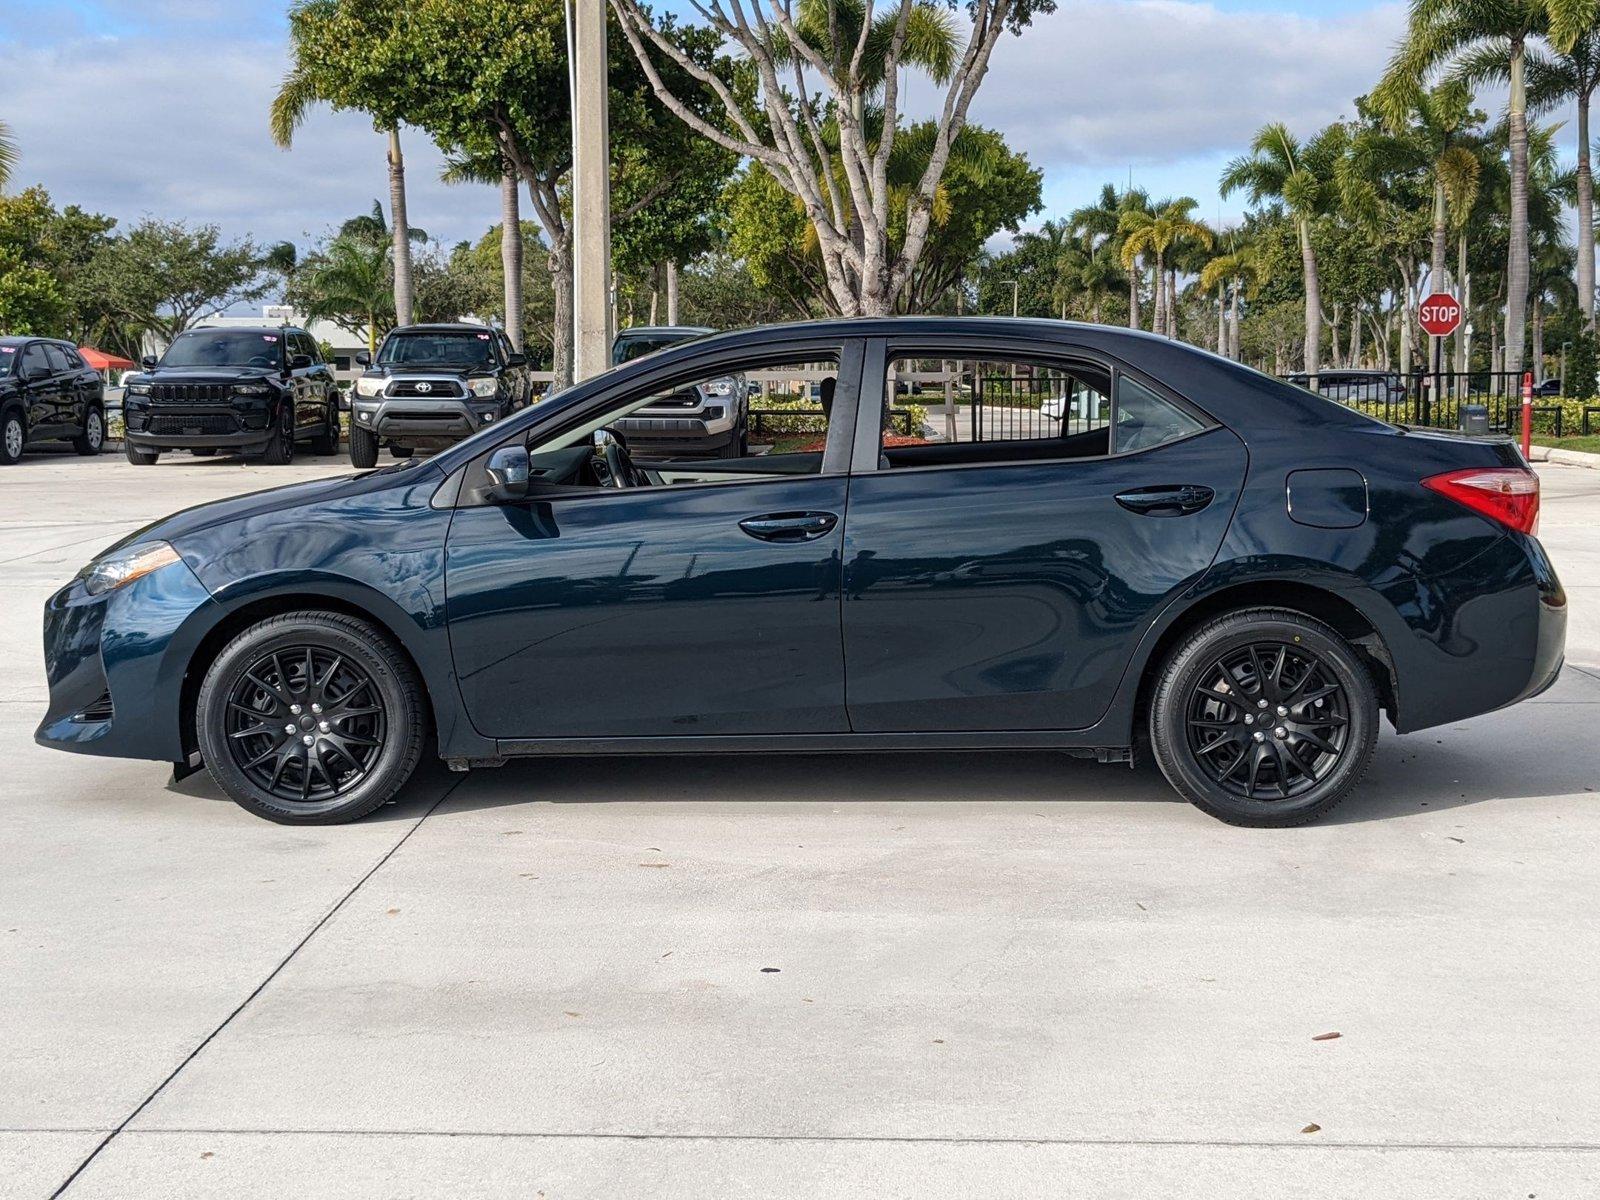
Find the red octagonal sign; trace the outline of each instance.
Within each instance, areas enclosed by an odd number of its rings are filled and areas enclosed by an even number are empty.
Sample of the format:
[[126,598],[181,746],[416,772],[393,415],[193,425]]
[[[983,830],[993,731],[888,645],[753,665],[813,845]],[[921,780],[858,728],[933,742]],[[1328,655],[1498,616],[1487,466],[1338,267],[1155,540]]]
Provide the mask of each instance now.
[[1433,336],[1446,336],[1453,333],[1461,323],[1462,313],[1461,306],[1454,296],[1447,293],[1440,292],[1429,295],[1419,307],[1419,322],[1426,333]]

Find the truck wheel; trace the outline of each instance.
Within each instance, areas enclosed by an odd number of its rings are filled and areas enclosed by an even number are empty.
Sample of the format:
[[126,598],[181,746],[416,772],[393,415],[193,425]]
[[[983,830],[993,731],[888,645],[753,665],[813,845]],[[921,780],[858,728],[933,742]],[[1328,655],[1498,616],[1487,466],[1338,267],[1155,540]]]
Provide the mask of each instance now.
[[293,410],[292,406],[286,404],[283,409],[278,428],[268,442],[261,459],[265,465],[289,465],[293,461],[295,449],[294,434],[295,430]]
[[83,431],[73,442],[74,449],[79,455],[92,456],[100,454],[103,448],[105,428],[103,415],[99,407],[91,407],[86,414]]
[[153,465],[159,460],[160,450],[142,450],[130,441],[124,440],[125,457],[130,464],[137,465]]
[[375,433],[358,425],[353,424],[350,431],[350,456],[352,465],[358,468],[370,468],[376,465],[378,454],[378,438]]
[[26,440],[26,431],[21,412],[17,410],[6,411],[0,419],[0,464],[10,465],[20,460]]
[[330,401],[327,408],[324,428],[311,443],[312,453],[321,456],[329,456],[337,454],[339,449],[340,431],[339,409],[335,402]]

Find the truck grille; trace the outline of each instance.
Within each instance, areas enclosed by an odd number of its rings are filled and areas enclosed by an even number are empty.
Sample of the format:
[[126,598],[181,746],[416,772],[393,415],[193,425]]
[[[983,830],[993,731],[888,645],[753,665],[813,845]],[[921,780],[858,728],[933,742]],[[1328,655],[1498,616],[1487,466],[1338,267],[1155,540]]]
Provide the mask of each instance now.
[[658,399],[653,399],[645,408],[650,409],[677,408],[691,408],[698,407],[702,402],[702,398],[696,389],[690,388],[680,390]]
[[230,397],[230,385],[210,383],[189,384],[167,383],[156,383],[151,385],[151,397],[153,401],[177,402],[226,402]]
[[229,434],[237,432],[239,424],[232,415],[154,415],[149,418],[147,431],[152,434],[170,435]]
[[386,394],[393,398],[434,398],[457,399],[463,397],[465,393],[459,384],[448,380],[422,380],[396,379],[391,381]]

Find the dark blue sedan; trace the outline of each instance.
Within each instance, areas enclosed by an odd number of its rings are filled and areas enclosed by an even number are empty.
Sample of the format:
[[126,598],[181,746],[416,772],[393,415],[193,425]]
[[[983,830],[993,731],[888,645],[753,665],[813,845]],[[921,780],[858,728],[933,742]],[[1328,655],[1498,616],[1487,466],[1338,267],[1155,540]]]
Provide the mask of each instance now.
[[[1562,665],[1566,596],[1535,534],[1539,483],[1511,443],[1397,428],[1195,348],[1131,331],[1047,322],[919,318],[799,324],[708,337],[631,361],[423,461],[246,496],[181,512],[109,548],[48,602],[44,624],[51,701],[37,739],[76,752],[171,761],[179,775],[205,766],[240,805],[278,822],[325,823],[357,819],[392,798],[428,750],[462,771],[529,755],[1042,748],[1122,763],[1147,747],[1178,792],[1214,816],[1242,824],[1289,825],[1325,814],[1359,779],[1372,756],[1381,708],[1402,734],[1492,711],[1547,688]],[[631,455],[616,425],[641,408],[663,423],[698,383],[741,374],[763,382],[747,456],[700,461]]]

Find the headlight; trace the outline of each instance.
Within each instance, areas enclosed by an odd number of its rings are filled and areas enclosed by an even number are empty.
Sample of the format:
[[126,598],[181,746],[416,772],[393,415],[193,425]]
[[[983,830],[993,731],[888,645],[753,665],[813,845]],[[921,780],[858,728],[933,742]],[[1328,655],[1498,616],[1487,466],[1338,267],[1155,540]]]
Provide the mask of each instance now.
[[125,387],[125,395],[129,395],[146,396],[150,394],[150,385],[145,383],[130,384]]
[[702,386],[707,395],[722,397],[733,395],[734,385],[732,379],[717,379],[709,382]]
[[380,377],[358,377],[355,383],[355,391],[358,396],[367,397],[375,397],[381,394],[387,381]]
[[80,571],[77,578],[83,581],[87,592],[95,596],[119,589],[148,574],[179,561],[181,556],[166,542],[153,542],[127,548],[94,560]]
[[469,386],[472,394],[477,397],[491,397],[495,395],[498,389],[498,381],[493,378],[469,379]]
[[258,383],[254,384],[234,384],[233,391],[236,395],[254,396],[270,395],[272,389],[266,383]]

